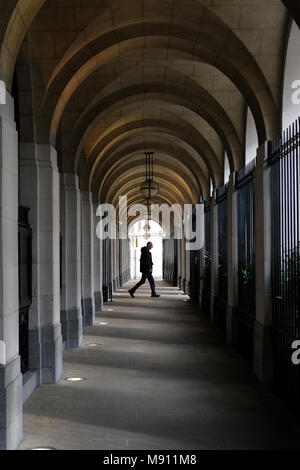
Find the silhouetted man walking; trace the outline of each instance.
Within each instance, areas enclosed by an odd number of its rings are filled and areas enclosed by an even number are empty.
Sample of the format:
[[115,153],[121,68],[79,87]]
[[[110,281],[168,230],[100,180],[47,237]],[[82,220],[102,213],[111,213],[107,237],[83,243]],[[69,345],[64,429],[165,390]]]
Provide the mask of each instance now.
[[153,270],[152,256],[150,251],[153,247],[153,245],[150,241],[145,248],[144,246],[141,251],[140,266],[140,271],[142,274],[141,280],[135,287],[128,291],[130,295],[134,298],[135,293],[138,288],[145,284],[147,278],[151,288],[152,293],[152,297],[157,298],[161,296],[156,293],[155,286],[155,282],[152,274]]

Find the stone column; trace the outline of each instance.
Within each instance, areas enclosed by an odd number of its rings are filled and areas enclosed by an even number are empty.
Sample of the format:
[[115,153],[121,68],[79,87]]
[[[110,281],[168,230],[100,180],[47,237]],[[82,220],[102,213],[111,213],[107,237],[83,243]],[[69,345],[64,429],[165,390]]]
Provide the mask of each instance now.
[[102,264],[102,290],[103,302],[107,302],[108,294],[108,273],[107,256],[107,252],[108,240],[103,240],[102,243],[102,257],[103,255]]
[[210,309],[210,313],[211,321],[214,322],[215,315],[214,314],[214,304],[217,293],[218,266],[218,239],[217,235],[218,227],[218,218],[216,200],[216,192],[214,189],[211,201],[211,229],[210,233],[211,239],[211,286]]
[[228,235],[227,239],[228,263],[228,277],[227,290],[228,294],[226,326],[226,335],[227,343],[230,345],[234,344],[234,319],[235,313],[238,303],[238,196],[235,190],[235,172],[230,175],[229,185],[227,195],[227,231]]
[[112,293],[113,289],[113,259],[112,248],[113,240],[108,240],[107,249],[107,260],[108,272],[108,276],[109,296],[109,300],[111,300]]
[[91,193],[85,191],[81,191],[82,229],[82,303],[83,321],[84,325],[93,325],[95,318],[94,285],[94,229],[94,211]]
[[255,185],[254,189],[255,199],[255,238],[256,260],[256,317],[254,337],[254,372],[261,381],[267,383],[272,383],[273,379],[273,360],[271,336],[272,314],[271,258],[271,169],[267,162],[268,152],[268,147],[267,142],[258,149],[257,156],[257,163],[255,171]]
[[7,449],[12,450],[17,447],[22,437],[22,376],[20,370],[19,341],[19,311],[18,278],[18,137],[14,120],[14,106],[12,97],[7,92],[6,97],[7,105],[0,105],[0,169],[1,181],[0,206],[1,210],[0,215],[0,275],[1,279],[0,288],[0,301],[1,305],[0,312],[0,449]]
[[94,241],[94,255],[93,259],[94,265],[94,292],[95,312],[101,312],[103,308],[102,282],[102,242],[98,237],[96,231],[97,224],[99,223],[100,219],[96,214],[97,214],[98,203],[93,203],[94,227],[93,233]]
[[178,278],[177,283],[178,281],[178,286],[181,290],[182,286],[182,262],[181,255],[182,257],[181,246],[182,240],[178,240]]
[[63,337],[67,348],[75,348],[79,347],[82,341],[82,321],[81,298],[81,213],[79,183],[78,176],[74,174],[61,174],[60,177],[61,184],[60,188],[61,198],[60,210],[61,224],[61,238],[62,248],[61,267],[62,279],[61,302],[61,320]]
[[32,231],[32,303],[29,313],[29,369],[37,372],[37,384],[41,384],[42,353],[41,348],[41,330],[40,307],[40,273],[39,258],[40,238],[39,234],[40,230],[39,225],[39,208],[40,204],[39,197],[39,178],[38,147],[36,143],[21,143],[19,151],[20,159],[19,174],[20,188],[20,204],[30,209],[29,214],[29,221]]
[[112,240],[112,278],[113,292],[117,292],[116,291],[118,287],[117,279],[118,273],[117,265],[118,255],[117,240]]
[[123,285],[129,281],[130,279],[130,261],[131,263],[130,256],[130,250],[131,252],[130,244],[130,240],[123,240],[121,241],[122,247],[122,273],[122,277]]
[[177,287],[180,287],[180,255],[180,240],[178,240],[176,241],[177,245],[177,277],[176,281],[177,283]]
[[36,378],[37,384],[52,384],[58,381],[62,372],[62,342],[60,318],[60,261],[59,257],[60,235],[59,206],[59,177],[57,165],[57,158],[55,149],[48,145],[38,145],[34,143],[21,143],[20,148],[20,200],[21,204],[30,208],[29,215],[29,220],[32,230],[32,303],[29,313],[29,368],[36,371]]
[[200,216],[200,220],[198,222],[200,225],[200,237],[202,244],[201,248],[200,249],[200,257],[199,261],[200,265],[200,270],[199,268],[200,275],[199,284],[200,282],[199,297],[199,306],[200,312],[202,309],[202,293],[204,288],[205,272],[205,247],[204,243],[205,239],[205,220],[204,203],[202,203],[201,206]]
[[184,234],[183,236],[181,246],[182,254],[181,258],[182,262],[182,289],[185,293],[186,291],[186,253],[185,246],[186,242]]
[[60,379],[62,372],[62,341],[60,317],[60,225],[59,207],[60,203],[59,176],[57,165],[57,155],[55,149],[49,145],[38,145],[37,149],[38,165],[38,180],[39,202],[38,216],[39,238],[38,263],[39,265],[39,299],[41,334],[41,346],[42,350],[41,361],[41,384],[51,384],[55,383]]
[[123,244],[121,240],[118,240],[117,242],[118,258],[116,262],[117,266],[117,276],[118,288],[120,288],[123,282],[123,273],[125,272],[124,269],[124,264],[122,263],[123,251]]
[[[186,245],[185,246],[185,264],[186,268],[185,269],[186,287],[186,292],[189,296],[190,292],[190,251],[187,251],[186,249]],[[185,242],[186,243],[186,239]]]

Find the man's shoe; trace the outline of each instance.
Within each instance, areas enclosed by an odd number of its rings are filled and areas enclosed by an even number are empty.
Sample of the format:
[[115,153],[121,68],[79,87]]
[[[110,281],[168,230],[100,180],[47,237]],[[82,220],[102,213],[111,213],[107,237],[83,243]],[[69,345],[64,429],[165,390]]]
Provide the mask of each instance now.
[[154,295],[153,293],[151,297],[154,298],[158,298],[161,296],[156,293],[154,293]]
[[130,290],[128,290],[129,293],[132,298],[135,298],[134,293]]

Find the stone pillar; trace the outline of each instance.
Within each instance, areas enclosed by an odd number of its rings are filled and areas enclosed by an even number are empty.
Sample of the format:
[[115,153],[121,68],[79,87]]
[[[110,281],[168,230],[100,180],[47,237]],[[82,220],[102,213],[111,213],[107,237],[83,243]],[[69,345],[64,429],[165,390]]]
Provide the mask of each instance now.
[[200,217],[200,221],[199,219],[198,224],[200,224],[200,238],[202,242],[202,245],[200,249],[200,257],[199,261],[200,265],[200,270],[199,268],[200,275],[199,284],[200,282],[199,297],[199,308],[201,312],[202,310],[202,293],[204,288],[205,274],[205,243],[204,245],[205,237],[205,220],[204,203],[202,203],[201,206]]
[[113,292],[117,292],[116,291],[118,287],[117,280],[118,272],[117,267],[118,253],[117,244],[117,240],[112,240],[112,280]]
[[131,249],[130,240],[122,240],[122,248],[123,268],[123,284],[127,283],[130,279],[131,278],[130,265],[131,261],[130,257]]
[[182,240],[178,240],[178,278],[177,283],[178,281],[178,286],[181,290],[182,286],[182,262],[181,255],[182,257],[181,246]]
[[257,157],[257,163],[255,171],[255,185],[254,189],[255,199],[255,237],[256,259],[256,318],[254,336],[254,372],[259,379],[265,383],[273,383],[273,360],[271,336],[272,314],[271,258],[271,169],[267,162],[268,152],[268,147],[267,142],[258,148]]
[[113,240],[108,240],[107,251],[107,255],[108,263],[107,261],[108,270],[108,274],[109,296],[109,300],[111,300],[111,298],[113,290],[113,253],[112,249],[113,251],[112,245],[113,247]]
[[187,240],[185,240],[185,264],[186,268],[185,269],[186,287],[186,292],[189,296],[190,292],[190,254],[191,252],[186,249],[186,244]]
[[82,263],[82,303],[83,321],[84,325],[93,325],[95,318],[94,286],[94,218],[94,209],[92,201],[92,197],[90,193],[85,191],[81,191],[82,229],[82,257],[81,255]]
[[123,244],[121,240],[118,240],[117,242],[118,258],[116,263],[117,265],[117,280],[119,289],[122,285],[123,281],[123,273],[125,272],[126,268],[122,262],[123,252]]
[[42,354],[41,347],[41,330],[40,307],[40,277],[39,254],[40,241],[39,214],[39,208],[40,204],[39,197],[39,174],[38,153],[37,144],[33,143],[21,143],[19,151],[20,159],[19,169],[20,173],[19,177],[20,185],[20,204],[29,208],[29,221],[32,231],[32,303],[29,313],[29,369],[37,372],[37,384],[41,383]]
[[211,286],[210,309],[210,317],[212,322],[214,322],[214,303],[217,292],[218,267],[218,239],[217,235],[218,225],[217,223],[218,219],[216,200],[216,192],[214,189],[211,201],[211,229],[210,233],[211,241]]
[[60,316],[60,261],[59,257],[60,235],[59,206],[59,177],[57,165],[57,158],[55,149],[48,145],[38,145],[34,143],[21,143],[20,148],[20,200],[21,204],[30,208],[29,215],[29,220],[32,230],[32,303],[29,314],[29,368],[37,372],[37,384],[52,384],[58,381],[62,372],[62,342]]
[[93,203],[94,227],[93,233],[94,241],[94,259],[93,257],[94,263],[94,292],[95,312],[101,312],[103,308],[102,282],[102,242],[98,237],[96,232],[96,228],[98,223],[101,219],[96,215],[97,213],[98,203]]
[[60,318],[60,264],[59,253],[60,239],[59,202],[59,177],[57,165],[57,157],[55,149],[48,145],[37,145],[33,143],[21,143],[20,148],[20,203],[30,208],[29,215],[29,220],[32,230],[32,304],[29,314],[29,368],[37,372],[37,384],[52,384],[58,381],[62,372],[62,342]]
[[228,293],[227,309],[226,328],[226,335],[227,343],[231,346],[234,342],[234,319],[235,313],[238,303],[238,198],[237,193],[235,190],[235,172],[230,175],[229,185],[227,195],[227,231],[228,235],[227,239],[228,263],[228,281],[227,285]]
[[176,240],[177,246],[177,277],[176,281],[177,287],[180,287],[180,240]]
[[120,262],[119,264],[120,249],[119,240],[117,239],[114,244],[115,244],[115,279],[116,291],[120,286],[120,272],[119,268]]
[[22,376],[20,370],[19,341],[19,311],[18,278],[18,137],[14,120],[14,106],[12,97],[7,93],[6,98],[7,105],[0,105],[0,172],[1,178],[0,209],[0,275],[1,279],[0,288],[0,301],[1,305],[0,312],[0,450],[8,449],[12,450],[16,448],[22,438]]
[[186,242],[184,234],[183,236],[181,246],[182,254],[181,258],[182,262],[182,289],[185,293],[186,291],[186,253],[185,246]]
[[57,155],[55,149],[49,145],[38,145],[37,149],[38,165],[38,180],[39,202],[38,218],[39,236],[38,265],[39,263],[39,299],[41,334],[41,384],[51,384],[55,383],[60,379],[62,372],[62,341],[60,317],[60,233],[59,207],[60,203],[59,176],[57,165]]
[[62,255],[61,260],[62,285],[61,296],[61,320],[63,337],[67,348],[75,348],[79,347],[82,341],[82,321],[81,298],[81,213],[79,183],[78,176],[74,174],[61,174],[60,177],[61,184],[60,188],[61,198],[61,202],[60,206]]
[[108,294],[108,273],[107,256],[107,252],[108,240],[102,240],[102,257],[103,255],[102,262],[102,290],[103,302],[107,302]]

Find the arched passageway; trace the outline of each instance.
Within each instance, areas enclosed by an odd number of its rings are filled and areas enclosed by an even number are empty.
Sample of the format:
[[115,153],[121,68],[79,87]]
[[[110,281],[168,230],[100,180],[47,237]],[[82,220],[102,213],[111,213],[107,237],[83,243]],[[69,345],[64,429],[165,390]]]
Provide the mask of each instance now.
[[[295,412],[300,407],[299,322],[299,194],[300,168],[298,80],[299,7],[288,1],[245,2],[190,0],[109,0],[105,2],[70,0],[0,0],[0,400],[0,449],[16,449],[22,440],[22,415],[26,409],[24,443],[28,442],[29,425],[42,424],[29,414],[51,392],[64,401],[70,389],[61,378],[78,366],[84,377],[95,360],[105,376],[105,367],[122,369],[122,380],[146,369],[151,394],[158,374],[169,391],[173,379],[178,380],[180,394],[173,397],[184,400],[183,365],[193,349],[196,356],[211,355],[221,364],[216,341],[240,352],[247,368],[265,385],[273,387]],[[161,206],[156,220],[165,234],[155,245],[160,247],[154,274],[170,284],[160,284],[162,295],[156,306],[147,298],[148,290],[139,292],[136,305],[147,318],[140,328],[137,317],[126,317],[134,299],[124,297],[131,277],[137,276],[140,245],[127,232],[147,203]],[[196,377],[186,396],[192,400],[193,390],[209,385],[201,376],[211,371],[218,388],[228,383],[213,361],[191,367]],[[174,329],[174,344],[163,333],[159,345],[149,336],[154,357],[147,356],[143,336],[140,344],[137,329],[142,333],[152,326],[158,332],[158,325]],[[124,361],[103,343],[103,348],[90,351],[84,346],[91,331],[94,340],[111,332],[114,346],[124,344]],[[87,384],[73,393],[83,394],[83,403],[100,386],[99,412],[113,380],[111,375],[102,383]],[[255,394],[247,374],[240,377],[254,399],[270,395],[257,385]],[[232,374],[239,373],[242,359],[224,349]],[[147,432],[169,444],[187,445],[184,437],[168,441],[168,429],[162,437],[149,430],[155,424],[148,422]],[[121,409],[112,405],[112,414],[125,442]],[[142,401],[138,404],[138,421],[131,423],[136,437],[143,424]],[[186,337],[192,323],[196,333],[185,346],[179,340],[181,327]],[[142,399],[133,387],[116,398],[136,397]],[[145,172],[145,155],[155,155],[153,166]],[[148,318],[150,308],[158,308],[155,326]],[[155,183],[153,194],[145,193],[145,180]],[[128,354],[133,339],[138,361]],[[162,356],[157,372],[153,360],[161,350]],[[232,445],[248,446],[232,434]],[[230,423],[224,402],[219,413]],[[207,444],[207,448],[223,446],[219,440]],[[188,304],[181,301],[181,291],[192,301]],[[82,421],[78,412],[78,424],[89,427],[91,422]],[[199,408],[194,423],[206,414]],[[115,322],[111,330],[98,323]],[[247,419],[242,412],[245,397],[241,397],[241,420]],[[208,318],[221,331],[220,335],[208,323]],[[137,250],[135,268],[130,254]],[[107,418],[102,429],[114,423]],[[174,318],[170,313],[168,303],[174,307]],[[258,441],[249,437],[250,448]],[[176,415],[178,427],[184,417]],[[261,409],[263,422],[270,423]],[[260,441],[268,448],[270,440]],[[112,439],[119,440],[114,430]]]

